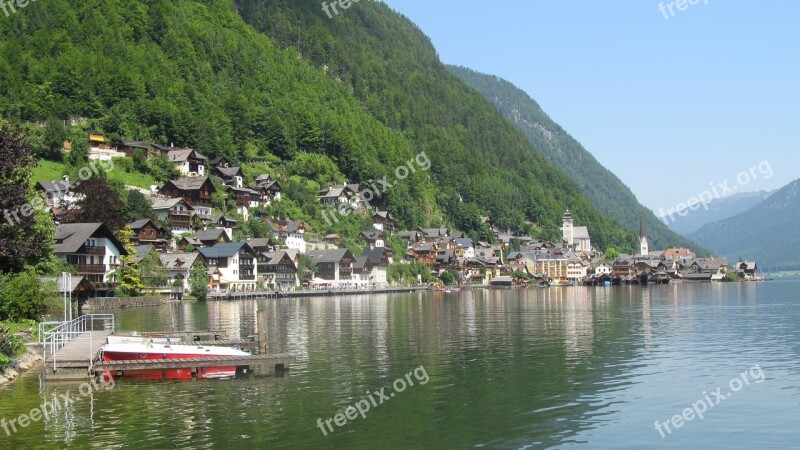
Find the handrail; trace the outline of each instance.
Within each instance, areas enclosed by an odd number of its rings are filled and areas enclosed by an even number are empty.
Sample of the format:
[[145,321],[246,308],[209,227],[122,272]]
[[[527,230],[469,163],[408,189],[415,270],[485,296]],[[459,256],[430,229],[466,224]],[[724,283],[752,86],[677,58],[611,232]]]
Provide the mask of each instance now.
[[[67,322],[43,322],[39,324],[40,342],[43,348],[43,355],[45,362],[47,359],[47,349],[49,344],[51,357],[53,361],[53,369],[55,372],[57,368],[56,359],[56,352],[75,339],[85,333],[89,331],[90,347],[89,361],[91,366],[93,360],[91,340],[95,329],[95,321],[100,321],[104,324],[101,329],[108,330],[106,324],[110,319],[110,331],[115,331],[115,316],[112,314],[87,314],[79,317]],[[55,326],[50,329],[45,329],[49,326]]]

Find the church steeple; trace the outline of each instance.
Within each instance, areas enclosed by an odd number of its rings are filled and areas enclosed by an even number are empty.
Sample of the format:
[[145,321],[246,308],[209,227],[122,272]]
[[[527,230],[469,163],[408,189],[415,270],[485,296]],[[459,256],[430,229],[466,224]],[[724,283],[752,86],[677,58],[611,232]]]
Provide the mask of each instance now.
[[574,243],[574,225],[573,218],[568,208],[563,216],[562,223],[562,233],[563,241],[572,246]]
[[643,214],[640,214],[640,231],[639,233],[640,255],[647,256],[649,255],[649,247],[648,242],[645,231],[645,227],[643,219]]

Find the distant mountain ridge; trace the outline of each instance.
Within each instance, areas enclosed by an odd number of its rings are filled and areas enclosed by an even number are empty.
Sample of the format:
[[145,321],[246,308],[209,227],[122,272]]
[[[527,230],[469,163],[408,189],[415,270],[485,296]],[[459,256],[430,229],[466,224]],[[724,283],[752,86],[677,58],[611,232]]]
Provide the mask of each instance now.
[[770,195],[767,199],[747,210],[732,217],[706,225],[689,236],[724,256],[728,257],[730,262],[737,261],[739,257],[756,260],[760,268],[768,271],[793,270],[800,268],[800,227],[796,224],[800,223],[800,178]]
[[705,225],[731,217],[747,210],[765,200],[776,191],[763,191],[744,192],[717,199],[708,204],[708,209],[701,208],[694,211],[689,211],[687,215],[682,217],[676,214],[667,218],[669,228],[687,237]]
[[644,217],[647,235],[652,249],[665,249],[670,246],[693,248],[701,253],[707,252],[695,243],[671,230],[647,208],[640,204],[629,188],[615,175],[602,165],[575,139],[553,120],[547,114],[529,94],[508,81],[493,75],[483,74],[468,68],[449,65],[449,70],[484,95],[506,119],[516,126],[543,155],[546,159],[580,187],[583,194],[605,215],[615,219],[626,229],[638,233],[640,217]]

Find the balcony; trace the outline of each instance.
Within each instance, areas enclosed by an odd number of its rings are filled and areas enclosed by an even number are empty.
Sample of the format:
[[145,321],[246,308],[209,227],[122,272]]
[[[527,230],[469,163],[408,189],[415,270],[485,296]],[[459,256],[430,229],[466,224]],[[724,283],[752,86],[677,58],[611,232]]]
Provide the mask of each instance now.
[[75,264],[75,268],[79,274],[105,274],[106,270],[106,266],[101,264]]
[[239,280],[242,281],[254,281],[256,277],[255,278],[255,274],[240,274],[239,276]]
[[84,246],[83,254],[92,255],[105,255],[106,251],[106,247],[102,246]]

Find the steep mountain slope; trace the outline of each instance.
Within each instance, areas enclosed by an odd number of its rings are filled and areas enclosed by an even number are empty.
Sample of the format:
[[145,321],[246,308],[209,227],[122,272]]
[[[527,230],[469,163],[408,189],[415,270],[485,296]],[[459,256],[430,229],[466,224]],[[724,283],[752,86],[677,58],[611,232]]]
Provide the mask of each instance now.
[[616,244],[630,249],[635,241],[634,236],[603,216],[580,193],[578,187],[557,170],[477,92],[450,73],[440,61],[429,39],[411,22],[378,2],[357,2],[330,19],[317,2],[306,0],[237,0],[238,9],[243,18],[282,46],[293,47],[353,93],[371,113],[391,129],[400,130],[411,139],[419,150],[426,150],[433,161],[432,178],[439,191],[437,199],[448,217],[458,228],[475,229],[481,214],[489,214],[501,228],[521,229],[529,220],[543,237],[556,238],[564,210],[569,206],[580,223],[590,226],[594,243],[601,248]]
[[733,195],[715,200],[708,204],[708,210],[702,208],[695,211],[691,211],[684,217],[677,215],[673,215],[674,221],[668,218],[670,229],[687,236],[698,230],[704,225],[723,220],[745,211],[767,199],[774,191],[769,192],[765,191],[757,191],[753,192],[739,193]]
[[[56,0],[35,3],[0,22],[0,116],[17,124],[69,118],[112,139],[138,140],[192,147],[208,157],[225,156],[236,162],[262,158],[292,160],[300,152],[321,153],[329,156],[351,181],[378,179],[415,157],[417,150],[410,139],[380,123],[342,86],[301,58],[294,51],[276,48],[267,38],[242,21],[230,1],[148,0],[90,0],[79,2]],[[426,173],[419,171],[408,176],[402,187],[372,202],[376,206],[389,209],[404,226],[422,226],[439,215],[433,187]],[[304,197],[313,203],[317,190],[301,184],[302,193],[293,188],[292,197]]]
[[763,270],[794,270],[800,267],[800,229],[797,225],[800,221],[800,180],[796,180],[776,192],[760,203],[744,212],[724,220],[706,225],[689,237],[727,257],[732,261],[737,261],[739,257],[755,259]]
[[507,81],[496,76],[480,73],[464,67],[448,66],[450,71],[480,92],[495,106],[502,115],[519,129],[528,139],[552,164],[580,186],[582,192],[603,213],[616,219],[627,229],[635,232],[639,230],[640,215],[644,215],[647,232],[653,249],[664,249],[671,245],[675,246],[697,248],[696,244],[670,230],[647,208],[640,204],[629,188],[616,176],[602,165],[576,140],[546,114],[538,104],[524,91]]
[[[351,182],[366,182],[394,172],[424,150],[434,162],[429,172],[417,171],[372,204],[390,210],[405,227],[447,222],[482,239],[489,236],[479,217],[489,213],[502,228],[532,229],[536,236],[557,239],[563,210],[571,208],[579,224],[590,226],[596,246],[631,247],[634,237],[598,212],[572,182],[550,165],[482,96],[444,69],[429,41],[413,24],[379,3],[361,2],[331,21],[315,1],[148,0],[53,0],[33,4],[0,23],[0,115],[16,123],[42,122],[50,118],[73,119],[113,139],[145,140],[192,147],[209,157],[223,155],[235,161],[278,158],[292,162],[300,152],[327,155]],[[314,186],[298,182],[288,196],[302,198],[305,205],[314,203]],[[308,214],[318,214],[318,208],[302,206]],[[304,176],[315,179],[312,166]]]

